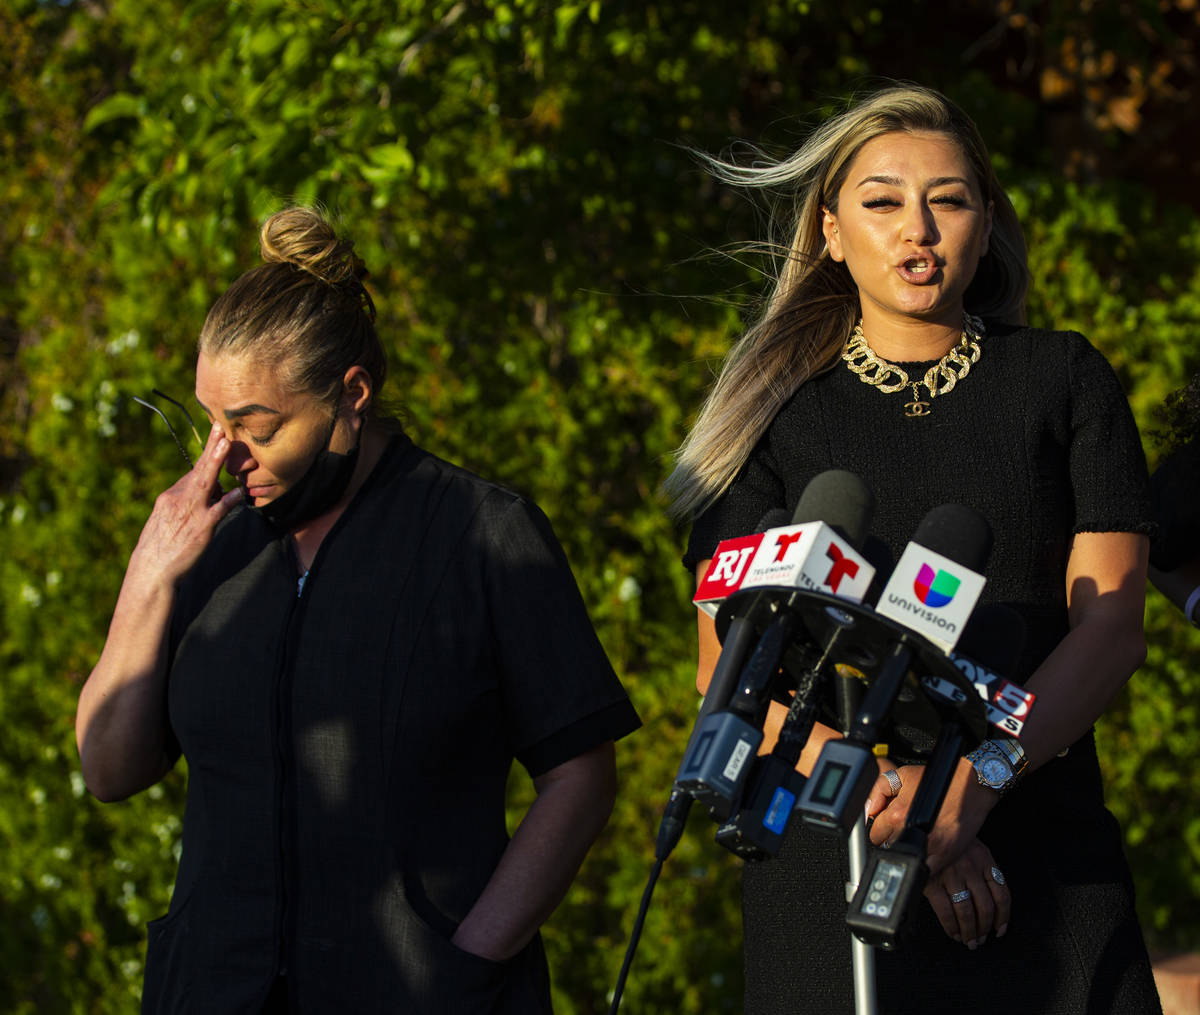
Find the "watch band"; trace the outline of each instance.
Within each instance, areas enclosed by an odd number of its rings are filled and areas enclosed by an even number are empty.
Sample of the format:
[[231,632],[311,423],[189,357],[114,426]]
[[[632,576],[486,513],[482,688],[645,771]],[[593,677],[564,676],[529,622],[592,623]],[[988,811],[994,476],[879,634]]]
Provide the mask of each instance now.
[[[996,738],[982,741],[976,749],[967,754],[966,758],[975,769],[977,778],[980,784],[1003,795],[1014,786],[1028,764],[1028,760],[1019,744],[1011,738]],[[1003,769],[1007,769],[1007,775],[1001,776],[995,770],[998,764]]]
[[1016,739],[1006,737],[994,739],[988,742],[995,744],[1005,755],[1013,768],[1014,779],[1021,776],[1028,765],[1028,759],[1022,747]]

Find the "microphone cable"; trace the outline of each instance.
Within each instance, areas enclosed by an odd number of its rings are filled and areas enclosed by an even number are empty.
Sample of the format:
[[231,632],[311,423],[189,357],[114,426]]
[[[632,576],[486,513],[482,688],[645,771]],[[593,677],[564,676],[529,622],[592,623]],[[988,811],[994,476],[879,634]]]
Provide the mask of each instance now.
[[621,969],[619,973],[609,1011],[609,1015],[617,1015],[624,988],[632,963],[648,911],[653,891],[664,865],[665,857],[657,857],[651,869],[627,947]]

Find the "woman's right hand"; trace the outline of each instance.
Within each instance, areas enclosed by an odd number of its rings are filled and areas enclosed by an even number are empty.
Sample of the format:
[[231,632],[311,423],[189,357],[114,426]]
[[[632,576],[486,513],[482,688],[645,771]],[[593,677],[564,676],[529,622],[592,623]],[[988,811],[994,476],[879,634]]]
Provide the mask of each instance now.
[[240,486],[224,494],[218,480],[220,470],[230,450],[230,444],[218,425],[214,424],[202,453],[191,470],[157,497],[154,508],[142,531],[130,561],[130,569],[151,580],[164,581],[174,585],[191,569],[210,542],[216,526],[243,497]]
[[165,702],[168,630],[177,583],[191,568],[211,541],[214,528],[242,496],[240,488],[223,495],[217,477],[231,446],[215,425],[194,468],[159,496],[130,559],[101,656],[81,691],[76,720],[76,733],[84,779],[90,790],[101,800],[121,800],[159,780],[175,761],[167,749],[168,735]]
[[976,837],[956,859],[928,881],[924,893],[945,932],[954,940],[963,943],[972,950],[984,943],[991,932],[1000,938],[1006,932],[1011,912],[1011,894],[1003,875],[987,846]]

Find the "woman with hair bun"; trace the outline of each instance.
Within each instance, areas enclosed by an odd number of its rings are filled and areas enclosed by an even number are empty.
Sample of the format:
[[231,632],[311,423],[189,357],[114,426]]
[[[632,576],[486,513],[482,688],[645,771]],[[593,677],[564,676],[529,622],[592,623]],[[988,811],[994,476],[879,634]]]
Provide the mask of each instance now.
[[[200,335],[195,394],[213,427],[194,469],[159,496],[131,557],[103,652],[81,693],[76,728],[85,781],[100,800],[121,800],[159,781],[184,754],[189,772],[182,855],[169,913],[149,926],[143,1012],[335,1012],[549,1013],[548,973],[537,929],[561,899],[609,813],[615,793],[614,742],[639,722],[588,621],[577,587],[547,520],[533,503],[421,451],[377,406],[386,366],[361,261],[318,212],[292,207],[268,219],[260,237],[265,264],[244,274],[214,303]],[[531,773],[537,796],[509,841],[505,823],[505,783],[514,757]],[[237,482],[228,494],[217,483],[221,467]]]
[[[748,533],[771,508],[793,509],[809,479],[828,469],[847,469],[863,477],[878,501],[871,530],[898,557],[928,511],[941,504],[966,504],[988,519],[994,536],[982,601],[1007,604],[1024,619],[1026,640],[1016,678],[1038,696],[1018,743],[997,734],[959,760],[928,844],[929,882],[895,951],[876,953],[880,1012],[893,1013],[1150,1013],[1159,1009],[1117,826],[1104,805],[1092,724],[1145,657],[1142,623],[1150,515],[1142,450],[1124,395],[1109,365],[1081,334],[1025,327],[1023,304],[1028,275],[1022,231],[973,122],[941,94],[920,86],[898,85],[873,93],[826,122],[790,158],[744,166],[713,162],[726,182],[783,193],[788,211],[777,238],[780,268],[764,313],[733,347],[668,480],[678,514],[693,521],[684,564],[702,576],[719,540]],[[746,1015],[850,1011],[853,994],[844,884],[848,864],[845,843],[793,823],[778,857],[745,866],[743,885]],[[892,741],[867,805],[873,843],[883,845],[900,833],[933,741]],[[700,614],[698,686],[705,690],[720,649],[711,619]],[[797,767],[806,774],[834,730],[818,724]]]

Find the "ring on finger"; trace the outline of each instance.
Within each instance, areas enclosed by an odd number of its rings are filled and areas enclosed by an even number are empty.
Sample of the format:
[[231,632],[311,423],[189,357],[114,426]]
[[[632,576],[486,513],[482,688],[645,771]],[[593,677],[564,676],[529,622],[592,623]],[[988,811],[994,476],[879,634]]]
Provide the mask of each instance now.
[[900,793],[902,786],[902,782],[896,771],[891,769],[883,771],[883,774],[888,783],[891,790],[891,796],[896,797]]
[[991,877],[994,882],[1001,886],[1006,886],[1006,879],[1001,870],[996,866],[992,864],[990,871]]
[[951,903],[958,904],[968,901],[973,896],[969,889],[964,888],[949,895]]

